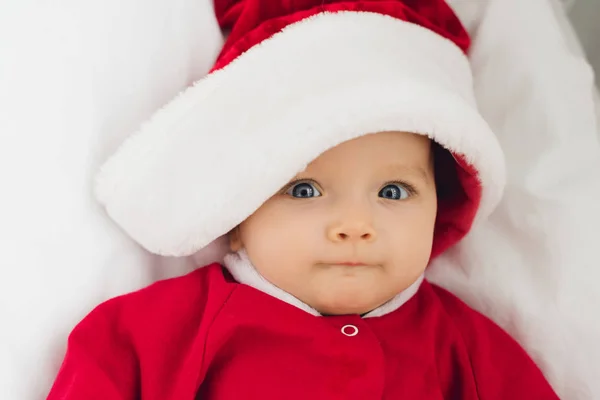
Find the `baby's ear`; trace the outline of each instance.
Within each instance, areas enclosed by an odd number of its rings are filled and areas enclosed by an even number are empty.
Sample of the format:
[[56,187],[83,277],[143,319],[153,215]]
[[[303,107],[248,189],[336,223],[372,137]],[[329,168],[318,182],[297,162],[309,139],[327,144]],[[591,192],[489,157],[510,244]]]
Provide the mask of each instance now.
[[232,230],[228,233],[229,245],[230,249],[232,252],[236,252],[242,249],[243,245],[242,244],[239,226],[237,226]]

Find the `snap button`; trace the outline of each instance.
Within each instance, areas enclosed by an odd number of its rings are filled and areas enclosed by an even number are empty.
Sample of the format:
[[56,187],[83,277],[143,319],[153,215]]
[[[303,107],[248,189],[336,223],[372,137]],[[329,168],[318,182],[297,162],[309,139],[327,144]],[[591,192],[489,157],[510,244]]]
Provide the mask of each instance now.
[[358,333],[358,329],[356,326],[352,325],[346,325],[341,328],[341,332],[345,335],[349,337],[352,337],[357,335]]

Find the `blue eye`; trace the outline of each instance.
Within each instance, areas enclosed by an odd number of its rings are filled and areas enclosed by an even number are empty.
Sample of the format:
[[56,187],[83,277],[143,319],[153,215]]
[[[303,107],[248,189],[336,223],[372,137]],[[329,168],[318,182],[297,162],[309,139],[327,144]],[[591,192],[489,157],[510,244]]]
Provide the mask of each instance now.
[[321,196],[321,194],[314,184],[307,182],[300,182],[289,187],[289,188],[286,192],[286,194],[291,196],[295,198],[310,198],[317,197]]
[[411,193],[407,188],[400,184],[388,184],[383,187],[380,191],[378,195],[383,198],[393,200],[403,200],[409,197]]

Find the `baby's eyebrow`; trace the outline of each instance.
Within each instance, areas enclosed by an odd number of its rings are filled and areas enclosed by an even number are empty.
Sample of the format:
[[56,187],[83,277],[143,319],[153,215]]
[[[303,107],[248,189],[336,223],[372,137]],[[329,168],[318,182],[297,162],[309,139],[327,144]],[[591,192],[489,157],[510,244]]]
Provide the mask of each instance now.
[[412,175],[425,181],[429,182],[431,178],[427,170],[422,167],[418,166],[407,165],[401,164],[393,164],[386,166],[383,170],[385,173],[401,175]]

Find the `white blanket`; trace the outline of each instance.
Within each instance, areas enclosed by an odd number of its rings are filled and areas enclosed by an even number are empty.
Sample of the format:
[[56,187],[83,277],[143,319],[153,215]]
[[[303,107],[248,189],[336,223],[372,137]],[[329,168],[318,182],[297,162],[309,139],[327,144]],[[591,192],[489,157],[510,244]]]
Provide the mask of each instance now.
[[[183,87],[206,73],[223,42],[212,13],[212,0],[101,0],[46,2],[39,0],[13,0],[0,6],[0,238],[0,400],[43,399],[61,362],[68,332],[98,302],[165,277],[180,274],[192,268],[191,261],[163,259],[147,255],[117,229],[92,200],[91,179],[97,167],[138,124]],[[566,30],[563,17],[549,0],[453,0],[454,5],[474,35],[473,64],[481,110],[497,132],[508,156],[509,184],[504,201],[487,226],[469,236],[466,242],[439,262],[453,264],[453,275],[434,264],[430,276],[497,321],[520,341],[541,366],[563,399],[600,399],[600,373],[600,295],[596,288],[600,267],[595,251],[600,243],[600,146],[590,70]],[[220,258],[219,245],[198,256],[202,262]]]
[[476,78],[476,89],[481,111],[499,137],[507,157],[509,182],[502,205],[482,229],[472,232],[466,240],[433,268],[429,277],[450,289],[477,309],[488,315],[517,338],[542,368],[562,399],[600,399],[600,295],[600,262],[598,255],[600,240],[600,149],[591,69],[581,57],[578,48],[571,46],[561,27],[563,17],[544,0],[499,0],[490,2],[477,29],[472,55],[472,64]]

